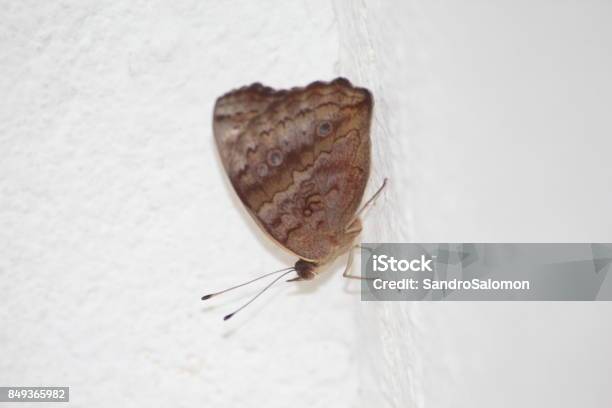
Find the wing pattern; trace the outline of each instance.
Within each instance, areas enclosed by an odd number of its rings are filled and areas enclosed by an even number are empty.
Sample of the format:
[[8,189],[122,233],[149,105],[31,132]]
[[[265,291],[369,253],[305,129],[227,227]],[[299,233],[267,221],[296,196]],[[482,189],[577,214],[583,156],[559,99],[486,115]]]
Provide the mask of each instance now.
[[229,93],[217,99],[214,114],[214,136],[223,165],[237,194],[259,225],[281,245],[303,259],[322,263],[336,256],[341,249],[351,244],[354,237],[346,234],[346,228],[353,218],[363,196],[369,174],[370,162],[370,138],[369,133],[373,103],[371,95],[366,89],[353,87],[346,79],[340,78],[328,83],[316,82],[306,87],[277,91],[257,83]]

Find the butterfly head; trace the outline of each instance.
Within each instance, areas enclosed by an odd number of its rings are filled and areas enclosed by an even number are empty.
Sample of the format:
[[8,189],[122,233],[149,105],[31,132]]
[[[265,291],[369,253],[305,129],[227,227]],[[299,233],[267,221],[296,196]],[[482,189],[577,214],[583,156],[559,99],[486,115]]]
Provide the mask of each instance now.
[[300,258],[295,264],[294,268],[300,280],[311,280],[315,278],[317,272],[316,271],[319,265],[313,262],[307,261]]

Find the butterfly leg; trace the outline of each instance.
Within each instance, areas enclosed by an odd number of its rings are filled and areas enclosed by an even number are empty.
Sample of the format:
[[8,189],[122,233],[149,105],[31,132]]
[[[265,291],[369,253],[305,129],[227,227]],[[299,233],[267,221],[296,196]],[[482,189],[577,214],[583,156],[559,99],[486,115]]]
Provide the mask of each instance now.
[[362,226],[360,218],[356,218],[352,220],[350,224],[346,227],[345,232],[347,235],[351,235],[355,237],[356,237],[360,234],[362,230]]
[[346,278],[353,279],[361,279],[361,277],[353,275],[350,274],[351,267],[353,262],[354,250],[354,249],[358,247],[358,245],[357,245],[350,247],[349,254],[346,266],[342,276]]
[[365,204],[356,212],[351,222],[348,223],[348,229],[350,229],[354,222],[358,219],[360,215],[366,211],[370,206],[374,204],[376,200],[380,195],[386,186],[388,178],[385,178],[382,185],[379,188]]
[[[356,237],[360,234],[362,227],[361,221],[359,217],[365,210],[371,206],[380,195],[386,186],[387,178],[385,178],[381,186],[374,194],[356,213],[352,220],[348,224],[345,230],[345,233],[353,235]],[[353,260],[354,250],[356,248],[363,248],[358,244],[351,247],[349,251],[349,255],[343,276],[343,277],[353,279],[373,279],[354,275],[353,276],[350,272]]]
[[346,266],[342,276],[349,279],[369,280],[373,278],[370,278],[364,277],[350,274],[353,261],[354,251],[354,249],[362,247],[358,244],[353,246],[352,246],[349,252],[349,254]]

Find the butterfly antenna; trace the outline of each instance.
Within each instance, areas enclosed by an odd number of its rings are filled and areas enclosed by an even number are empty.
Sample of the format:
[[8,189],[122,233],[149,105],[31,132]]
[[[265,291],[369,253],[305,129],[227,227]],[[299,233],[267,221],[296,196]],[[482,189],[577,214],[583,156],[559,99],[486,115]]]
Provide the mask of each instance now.
[[[232,290],[236,289],[254,282],[274,274],[283,272],[292,271],[294,270],[293,266],[288,268],[286,268],[265,274],[249,281],[243,283],[226,289],[221,291],[206,295],[202,296],[201,300],[207,300],[213,297]],[[283,276],[285,275],[280,275]]]
[[291,268],[276,278],[246,303],[233,312],[229,314],[224,317],[224,320],[227,320],[234,316],[237,313],[246,307],[266,291],[278,281],[286,275],[290,273],[294,272],[295,268]]

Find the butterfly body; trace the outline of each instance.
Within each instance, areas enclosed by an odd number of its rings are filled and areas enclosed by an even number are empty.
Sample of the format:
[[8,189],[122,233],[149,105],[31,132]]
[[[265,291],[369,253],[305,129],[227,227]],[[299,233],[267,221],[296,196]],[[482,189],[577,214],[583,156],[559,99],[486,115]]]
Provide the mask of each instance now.
[[351,248],[361,230],[361,223],[356,213],[362,200],[370,170],[370,127],[373,105],[373,99],[368,89],[353,87],[347,79],[339,78],[328,83],[315,82],[305,87],[277,91],[257,83],[228,93],[219,98],[215,104],[213,129],[216,143],[224,168],[238,196],[258,225],[278,244],[298,257],[295,267],[299,280],[313,279],[320,268]]

